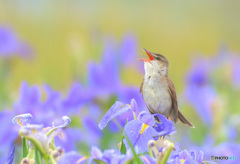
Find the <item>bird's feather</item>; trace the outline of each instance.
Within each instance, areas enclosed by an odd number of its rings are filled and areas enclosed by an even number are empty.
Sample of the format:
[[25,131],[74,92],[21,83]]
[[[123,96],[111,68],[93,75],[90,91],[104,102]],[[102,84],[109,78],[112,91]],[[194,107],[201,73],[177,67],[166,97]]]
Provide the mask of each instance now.
[[173,120],[176,124],[178,116],[178,105],[176,93],[174,84],[173,83],[169,77],[166,78],[168,86],[168,91],[170,95],[172,102],[172,108],[170,112],[170,116],[171,114],[173,118]]
[[144,80],[143,78],[143,80],[140,87],[140,93],[142,93],[143,86]]

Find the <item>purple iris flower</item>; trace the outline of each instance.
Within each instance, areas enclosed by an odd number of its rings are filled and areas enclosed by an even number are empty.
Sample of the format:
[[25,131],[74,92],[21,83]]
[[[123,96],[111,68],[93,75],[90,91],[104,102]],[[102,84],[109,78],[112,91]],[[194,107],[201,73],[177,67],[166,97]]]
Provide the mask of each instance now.
[[[139,157],[143,164],[156,164],[156,158],[150,156],[146,154],[144,155],[139,155]],[[126,153],[125,157],[121,160],[121,164],[126,163],[132,163],[133,156],[134,156],[131,150],[129,152],[129,149]]]
[[137,51],[139,46],[138,43],[136,36],[132,34],[126,34],[123,38],[122,44],[121,44],[118,57],[118,60],[121,61],[123,66],[126,67],[136,68],[140,73],[144,73],[144,66],[143,68],[142,63],[135,59],[139,58],[138,57],[138,51]]
[[[30,86],[25,82],[23,82],[20,89],[20,96],[18,102],[14,104],[14,111],[13,111],[15,115],[23,113],[30,113],[34,116],[32,117],[37,116],[35,120],[34,119],[34,123],[41,123],[45,125],[43,126],[50,126],[52,121],[56,121],[56,120],[61,118],[61,115],[70,115],[77,112],[82,106],[85,102],[86,99],[82,98],[84,93],[82,89],[80,89],[79,85],[75,84],[71,89],[67,97],[68,98],[62,98],[62,97],[61,93],[53,90],[48,86],[46,85],[44,86],[44,90],[47,96],[45,101],[41,100],[42,95],[41,88],[37,86]],[[77,92],[82,92],[80,93]]]
[[[121,126],[123,127],[128,119],[128,121],[135,119],[133,118],[135,117],[136,119],[139,113],[139,109],[138,105],[134,99],[132,99],[130,104],[126,104],[119,102],[119,107],[115,106],[117,107],[111,108],[112,109],[117,110],[116,114],[118,114],[112,118],[115,118],[116,116],[116,119]],[[119,128],[114,122],[111,122],[109,126],[110,130],[113,132],[119,132],[120,129]],[[109,114],[111,113],[106,113]],[[110,109],[109,111],[111,111]]]
[[138,102],[137,104],[140,112],[141,111],[147,110],[145,103],[141,94],[139,94],[140,90],[139,92],[140,88],[139,87],[129,86],[123,86],[120,88],[120,92],[118,94],[118,99],[122,102],[130,102],[133,97],[135,101]]
[[156,162],[157,162],[155,158],[153,158],[148,155],[142,155],[144,156],[140,156],[140,158],[144,164],[156,164]]
[[100,121],[98,125],[101,130],[105,128],[109,122],[110,121],[115,118],[117,118],[117,119],[122,126],[124,126],[127,120],[130,121],[137,118],[139,114],[139,110],[140,112],[137,102],[133,99],[132,99],[130,104],[126,104],[118,101],[117,100],[103,117]]
[[[133,68],[137,68],[133,64],[138,64],[139,68],[143,69],[142,64],[135,59],[137,59],[136,52],[137,47],[136,38],[132,35],[126,35],[123,40],[122,47],[119,48],[115,46],[112,39],[107,41],[104,47],[103,57],[101,64],[97,64],[92,62],[89,63],[88,68],[87,88],[91,90],[93,98],[99,97],[104,98],[110,96],[115,95],[119,96],[119,100],[124,101],[130,101],[134,97],[140,103],[142,103],[138,105],[143,106],[141,105],[145,103],[140,102],[139,88],[134,88],[134,93],[130,86],[124,86],[121,81],[120,76],[121,66],[126,66],[126,65],[130,66],[130,62]],[[126,95],[131,98],[128,100],[122,99]],[[130,90],[135,95],[131,97],[132,94],[128,94]]]
[[82,131],[78,130],[80,129],[67,128],[59,134],[55,139],[55,143],[56,145],[61,147],[64,148],[65,153],[66,152],[68,152],[72,150],[76,150],[77,146],[77,143],[80,143],[78,142],[84,139],[84,136],[82,135]]
[[[126,112],[131,111],[131,116],[132,114],[134,118],[124,117],[124,121],[125,123],[128,118],[128,123],[125,125],[124,130],[125,134],[129,139],[132,144],[135,148],[138,153],[143,152],[141,153],[145,152],[149,149],[148,148],[147,144],[149,140],[153,139],[154,136],[158,137],[173,134],[175,131],[175,129],[172,122],[168,120],[163,116],[159,114],[155,116],[158,117],[161,121],[161,123],[156,123],[153,115],[146,111],[143,111],[139,113],[139,110],[136,102],[133,98],[131,101],[131,105],[125,104],[121,102],[117,101],[115,103],[103,117],[99,123],[98,125],[100,129],[104,129],[107,125],[109,121],[115,118],[125,114]],[[128,143],[125,138],[124,143],[129,149]]]
[[183,151],[179,153],[178,157],[175,158],[175,162],[173,163],[179,162],[177,163],[182,163],[180,162],[185,163],[190,163],[188,164],[192,163],[195,164],[198,162],[194,161],[194,160],[190,153],[188,151],[184,150]]
[[[230,164],[234,164],[239,163],[238,160],[239,160],[239,156],[240,144],[235,142],[226,142],[216,145],[215,146],[214,141],[209,141],[208,142],[209,138],[202,147],[201,145],[201,148],[204,152],[205,155],[203,156],[207,159],[211,159],[211,156],[225,156],[232,157],[232,160],[227,160],[226,162]],[[201,149],[197,145],[195,149]]]
[[[153,127],[155,124],[155,120],[153,115],[151,115],[145,111],[144,111],[139,114],[138,119],[133,120],[127,123],[125,127],[124,126],[124,131],[126,136],[130,141],[134,147],[137,153],[143,153],[147,151],[148,151],[148,141],[154,138],[152,137],[159,135]],[[129,146],[129,145],[126,139],[124,139],[124,143],[126,146],[128,150]]]
[[120,164],[125,162],[123,161],[129,160],[133,157],[125,154],[121,154],[121,153],[119,150],[115,149],[111,149],[105,150],[102,152],[98,147],[94,146],[92,146],[91,149],[91,156],[89,157],[83,156],[74,151],[73,151],[66,153],[59,159],[58,164],[68,164],[73,163],[82,164],[87,163],[91,164],[92,163],[96,163],[93,161],[100,161],[105,163],[109,163]]
[[[43,102],[38,103],[40,102],[37,103],[42,105],[38,105],[43,109],[40,110],[43,110],[47,112],[53,110],[51,111],[55,111],[57,113],[61,113],[62,108],[61,105],[62,101],[61,100],[61,93],[57,91],[54,91],[50,86],[46,85],[45,84],[44,89],[45,91],[47,96],[45,101]],[[39,97],[41,97],[40,95]]]
[[[203,155],[204,155],[202,151],[199,151],[196,153],[193,151],[182,150],[178,155],[173,158],[171,158],[168,160],[168,164],[199,164],[203,162]],[[215,164],[215,162],[209,161],[205,161],[211,164]]]
[[98,104],[91,103],[89,107],[88,105],[88,115],[92,116],[90,117],[93,118],[95,120],[99,120],[102,115],[103,112],[101,108]]
[[4,26],[0,26],[0,56],[5,57],[10,57],[18,55],[25,58],[29,57],[32,55],[32,51],[30,47],[25,43],[22,41],[16,36],[11,28]]
[[58,92],[54,92],[49,88],[51,87],[45,86],[45,87],[47,95],[46,101],[42,102],[41,97],[42,95],[40,91],[40,87],[36,86],[30,86],[25,82],[23,82],[20,88],[20,96],[18,102],[14,104],[14,108],[13,113],[16,115],[23,113],[31,113],[35,119],[34,118],[33,123],[42,124],[45,126],[51,126],[51,122],[61,118],[61,115],[64,115],[64,111],[62,110],[61,103],[61,97]]
[[[43,125],[35,124],[29,124],[30,119],[32,118],[32,114],[26,113],[28,114],[23,114],[15,116],[12,120],[13,124],[17,124],[22,127],[20,128],[19,129],[19,135],[23,138],[30,142],[26,142],[29,152],[28,150],[28,155],[25,157],[28,159],[24,159],[21,161],[31,159],[30,153],[34,149],[30,149],[34,146],[38,150],[43,157],[49,156],[55,156],[50,160],[55,160],[57,161],[62,155],[64,151],[61,147],[56,147],[54,143],[54,138],[61,132],[63,128],[65,128],[71,123],[71,119],[67,116],[63,116],[62,119],[61,123],[52,122],[52,127],[47,127],[43,129]],[[51,150],[52,152],[49,151]]]
[[86,162],[86,157],[81,155],[75,151],[71,151],[67,153],[63,153],[65,154],[59,159],[58,164],[76,164],[74,163],[81,164],[85,164]]
[[[102,152],[98,147],[94,146],[91,149],[91,156],[88,160],[88,164],[93,163],[93,160],[99,160],[105,163],[112,164],[120,164],[129,162],[133,157],[133,155],[128,150],[127,154],[121,154],[121,152],[119,150],[115,149],[109,149],[105,150]],[[144,164],[152,164],[156,163],[156,160],[147,155],[141,155],[140,158]]]
[[227,136],[230,141],[235,141],[238,137],[238,132],[237,127],[235,127],[232,125],[226,125],[227,127],[226,126],[227,130]]
[[65,97],[63,101],[62,99],[62,107],[65,111],[66,112],[75,112],[79,110],[83,105],[90,101],[94,93],[94,92],[91,91],[87,89],[84,89],[83,86],[78,83],[74,83],[69,92],[66,98]]
[[120,164],[123,159],[126,158],[126,155],[121,154],[121,152],[119,150],[115,149],[104,150],[104,152],[103,152],[97,147],[93,146],[91,149],[91,156],[88,160],[88,162],[89,164],[91,163],[95,160],[99,160],[104,162],[105,163],[113,163]]
[[137,40],[134,35],[125,35],[123,39],[123,40],[120,50],[121,58],[120,58],[123,62],[125,65],[129,65],[133,63],[135,60],[136,62],[137,46]]
[[193,163],[201,163],[203,160],[203,152],[201,151],[196,155],[197,154],[193,151],[189,152],[186,150],[184,150],[180,152],[179,155],[179,159],[184,161],[184,163],[190,163],[188,164]]
[[106,46],[104,50],[102,62],[101,64],[89,63],[88,70],[89,70],[88,77],[88,88],[90,88],[93,92],[94,90],[95,95],[107,96],[110,94],[115,93],[117,92],[120,86],[119,69],[117,63],[117,61],[114,54],[115,54],[113,47],[109,46]]
[[102,132],[101,131],[98,127],[97,123],[94,119],[93,121],[93,118],[89,116],[84,116],[83,119],[83,126],[85,127],[85,131],[86,130],[91,134],[97,137],[98,138],[100,138],[102,136]]
[[12,164],[14,160],[15,146],[13,146],[11,152],[10,150],[10,154],[6,163],[8,164]]
[[14,104],[14,110],[18,113],[30,113],[28,112],[33,111],[37,110],[41,102],[41,97],[40,88],[39,88],[36,86],[31,87],[25,82],[23,82],[20,88],[20,95],[19,100],[18,102]]
[[160,119],[160,124],[158,121],[154,127],[154,129],[158,132],[158,136],[172,135],[176,132],[175,129],[175,128],[172,121],[167,119],[164,115],[158,114],[154,114],[155,117],[158,117],[159,121]]
[[240,85],[240,58],[238,57],[233,57],[233,61],[231,62],[232,68],[232,79],[234,86],[239,87]]
[[213,104],[216,97],[216,94],[214,89],[210,84],[208,71],[209,67],[209,64],[205,61],[201,61],[197,63],[196,63],[188,74],[187,79],[187,84],[185,93],[186,95],[187,100],[194,106],[200,116],[207,124],[211,124],[212,122],[212,104]]
[[[101,130],[103,130],[107,125],[109,121],[123,114],[129,110],[131,110],[131,107],[128,105],[118,101],[117,100],[114,104],[103,117],[100,121],[98,125]],[[125,121],[128,119],[126,118],[125,118],[126,120]]]
[[[74,90],[73,88],[80,88],[76,85],[74,85],[71,90],[67,97],[68,98],[63,99],[61,93],[53,90],[49,86],[45,85],[43,88],[46,94],[46,100],[42,101],[42,91],[40,87],[36,86],[30,86],[25,82],[23,82],[20,88],[20,94],[19,99],[13,106],[13,110],[7,110],[0,112],[0,122],[3,126],[0,130],[0,157],[1,161],[7,161],[7,152],[10,151],[10,147],[18,135],[18,131],[16,126],[12,125],[11,120],[14,116],[24,113],[30,113],[35,118],[31,123],[38,124],[42,124],[46,127],[51,126],[51,122],[61,120],[61,116],[69,114],[69,108],[71,112],[75,111],[81,108],[84,102],[79,94],[75,94],[79,89]],[[87,130],[87,133],[83,135],[81,130],[68,128],[65,131],[61,132],[60,136],[56,138],[57,145],[60,145],[68,151],[76,148],[77,144],[76,143],[80,142],[83,138],[89,135],[87,138],[90,138],[90,134]],[[99,135],[92,135],[92,130],[91,132],[91,140],[94,141],[93,143],[98,143]],[[95,130],[99,132],[96,127],[96,122],[95,125]],[[89,143],[93,144],[89,140],[88,144]],[[79,101],[77,100],[79,97]]]
[[7,160],[9,153],[14,141],[18,135],[18,132],[15,126],[13,124],[12,126],[12,121],[11,121],[14,116],[14,115],[11,111],[7,110],[3,111],[1,111],[0,116],[0,124],[3,125],[0,129],[0,161],[7,161]]

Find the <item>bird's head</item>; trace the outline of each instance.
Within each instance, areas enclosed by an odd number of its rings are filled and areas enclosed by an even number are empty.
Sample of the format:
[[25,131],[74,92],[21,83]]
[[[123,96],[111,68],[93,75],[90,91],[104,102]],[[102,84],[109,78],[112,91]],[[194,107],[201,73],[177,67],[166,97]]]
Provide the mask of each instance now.
[[157,73],[161,75],[167,75],[168,71],[168,67],[169,63],[168,61],[163,55],[155,53],[150,52],[147,50],[143,48],[143,49],[146,53],[148,55],[149,59],[139,59],[137,60],[144,61],[144,66],[146,74],[148,72]]

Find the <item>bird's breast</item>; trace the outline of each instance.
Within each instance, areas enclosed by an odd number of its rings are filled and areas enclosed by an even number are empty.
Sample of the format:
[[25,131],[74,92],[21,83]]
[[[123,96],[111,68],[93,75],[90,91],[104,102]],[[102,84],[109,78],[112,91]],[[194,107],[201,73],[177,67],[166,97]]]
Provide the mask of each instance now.
[[170,95],[168,91],[168,86],[166,82],[164,80],[153,76],[154,77],[145,77],[145,78],[142,91],[144,100],[149,110],[151,110],[152,113],[160,113],[166,115],[164,116],[168,116],[172,105],[171,99]]

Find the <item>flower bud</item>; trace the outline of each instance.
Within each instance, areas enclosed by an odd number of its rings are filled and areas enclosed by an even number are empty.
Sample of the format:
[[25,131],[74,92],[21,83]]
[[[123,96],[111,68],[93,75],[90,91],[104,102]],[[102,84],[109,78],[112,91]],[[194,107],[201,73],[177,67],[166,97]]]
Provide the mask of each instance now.
[[21,164],[30,164],[30,162],[28,158],[23,158],[20,163]]
[[60,156],[62,156],[64,153],[64,149],[60,147],[57,147],[57,150]]
[[156,141],[152,140],[151,139],[148,143],[148,148],[150,149],[156,146]]

